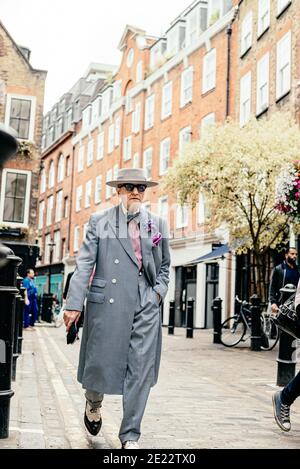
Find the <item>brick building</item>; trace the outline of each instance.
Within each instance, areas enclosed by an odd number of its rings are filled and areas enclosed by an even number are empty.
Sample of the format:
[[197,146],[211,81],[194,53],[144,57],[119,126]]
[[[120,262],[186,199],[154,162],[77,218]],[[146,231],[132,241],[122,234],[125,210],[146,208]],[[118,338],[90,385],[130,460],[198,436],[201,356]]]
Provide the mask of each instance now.
[[12,127],[18,132],[19,150],[15,157],[7,161],[3,168],[0,168],[0,241],[11,246],[14,251],[23,258],[24,262],[20,269],[21,274],[25,274],[26,267],[34,265],[38,254],[36,247],[36,226],[38,191],[38,183],[40,167],[40,149],[43,115],[44,90],[46,71],[34,69],[30,63],[30,51],[26,48],[17,45],[3,24],[0,21],[0,121]]

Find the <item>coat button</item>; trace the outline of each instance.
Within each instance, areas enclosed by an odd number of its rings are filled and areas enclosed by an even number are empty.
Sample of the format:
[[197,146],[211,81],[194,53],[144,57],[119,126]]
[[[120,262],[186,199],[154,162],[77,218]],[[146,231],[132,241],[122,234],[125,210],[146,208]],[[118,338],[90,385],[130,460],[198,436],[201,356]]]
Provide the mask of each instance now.
[[117,283],[117,280],[116,279],[112,279],[112,283],[115,284]]
[[110,304],[113,304],[114,303],[114,299],[112,298],[109,300]]
[[119,264],[120,260],[119,262],[119,259],[115,259],[114,263],[117,264]]

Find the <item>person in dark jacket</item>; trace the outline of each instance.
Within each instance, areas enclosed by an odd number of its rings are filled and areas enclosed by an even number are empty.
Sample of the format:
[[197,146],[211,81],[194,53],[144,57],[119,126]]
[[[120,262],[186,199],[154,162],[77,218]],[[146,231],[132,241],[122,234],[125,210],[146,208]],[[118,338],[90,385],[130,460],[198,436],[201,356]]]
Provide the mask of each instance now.
[[299,268],[296,263],[298,254],[296,248],[292,247],[286,248],[285,256],[285,260],[274,268],[272,273],[269,290],[269,301],[271,305],[272,312],[276,313],[280,304],[281,294],[280,289],[287,284],[293,284],[296,288],[299,282],[300,274]]

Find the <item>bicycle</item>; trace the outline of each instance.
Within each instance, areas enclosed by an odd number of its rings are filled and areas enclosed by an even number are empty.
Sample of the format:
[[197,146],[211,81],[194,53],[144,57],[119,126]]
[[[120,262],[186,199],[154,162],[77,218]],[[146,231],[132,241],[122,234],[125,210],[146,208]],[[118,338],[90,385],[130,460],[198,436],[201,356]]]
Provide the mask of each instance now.
[[[233,316],[226,319],[221,326],[221,337],[220,339],[222,344],[227,347],[233,347],[242,342],[246,342],[251,336],[251,312],[249,303],[241,300],[236,296],[235,301],[240,305],[238,313]],[[279,330],[272,314],[265,312],[263,312],[261,316],[261,320],[262,342],[261,349],[268,351],[273,349],[276,345],[279,339]]]

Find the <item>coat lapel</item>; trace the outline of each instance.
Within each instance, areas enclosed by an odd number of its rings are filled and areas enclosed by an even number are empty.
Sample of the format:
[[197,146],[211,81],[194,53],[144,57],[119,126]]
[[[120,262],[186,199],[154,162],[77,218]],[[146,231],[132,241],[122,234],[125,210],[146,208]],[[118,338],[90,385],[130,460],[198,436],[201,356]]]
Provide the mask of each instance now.
[[119,241],[126,252],[133,262],[138,266],[138,262],[135,255],[129,235],[128,236],[127,221],[125,216],[120,203],[112,212],[112,216],[109,218],[109,222],[112,229],[116,237]]

